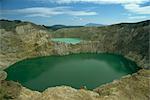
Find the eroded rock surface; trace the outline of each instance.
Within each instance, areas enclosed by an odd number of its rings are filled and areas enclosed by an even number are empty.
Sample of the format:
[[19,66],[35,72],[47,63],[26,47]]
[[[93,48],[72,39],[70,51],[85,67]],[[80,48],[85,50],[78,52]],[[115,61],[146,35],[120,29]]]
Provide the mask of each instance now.
[[[26,23],[22,25],[22,24],[20,25],[21,22],[17,24],[13,29],[9,30],[6,28],[0,27],[0,68],[4,69],[18,61],[22,60],[23,59],[39,56],[42,56],[50,54],[51,49],[49,48],[51,48],[50,44],[51,45],[48,41],[48,39],[50,36],[48,35],[46,30],[38,27],[35,25],[30,23]],[[8,27],[9,25],[9,23],[8,22]],[[14,23],[12,22],[10,22],[10,23]],[[5,20],[4,22],[6,23]],[[3,24],[2,25],[3,27]],[[4,29],[1,29],[2,28]]]
[[7,81],[3,80],[5,81],[0,81],[0,100],[5,100],[16,99],[20,94],[20,93],[22,86],[18,83],[11,81]]
[[99,93],[101,99],[102,98],[106,98],[103,100],[149,100],[150,98],[150,70],[140,70],[140,71],[136,73],[131,76],[127,76],[119,80],[118,80],[106,85],[98,87],[99,88],[94,89],[95,92]]
[[5,80],[7,77],[7,73],[4,71],[0,71],[0,81]]

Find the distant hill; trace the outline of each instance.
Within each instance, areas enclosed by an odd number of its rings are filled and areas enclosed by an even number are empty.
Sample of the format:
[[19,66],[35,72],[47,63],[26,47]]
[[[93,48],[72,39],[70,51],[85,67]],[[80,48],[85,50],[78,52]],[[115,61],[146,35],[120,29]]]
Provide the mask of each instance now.
[[4,29],[8,31],[14,31],[17,26],[28,25],[26,24],[31,24],[34,28],[39,29],[48,30],[46,28],[40,25],[37,25],[31,22],[24,21],[18,20],[10,20],[0,19],[0,29]]
[[102,24],[90,23],[89,23],[84,26],[87,26],[91,27],[94,26],[98,27],[101,26],[106,26]]
[[56,30],[64,28],[79,28],[84,26],[72,26],[60,25],[47,26],[43,25],[45,28],[50,29],[55,31]]

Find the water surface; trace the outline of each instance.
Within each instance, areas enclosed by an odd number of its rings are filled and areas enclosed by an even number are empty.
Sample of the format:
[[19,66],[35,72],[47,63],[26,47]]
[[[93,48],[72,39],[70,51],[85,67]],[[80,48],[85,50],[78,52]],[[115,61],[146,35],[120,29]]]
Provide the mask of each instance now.
[[81,42],[82,41],[78,38],[53,38],[50,40],[57,42],[61,42],[71,44],[76,44]]
[[48,87],[58,86],[62,85],[66,85],[71,86],[75,88],[79,88],[85,85],[88,89],[92,89],[97,87],[103,84],[113,81],[114,79],[118,79],[125,75],[130,74],[135,72],[139,69],[138,68],[135,63],[127,59],[126,59],[122,56],[110,54],[97,54],[93,53],[95,54],[74,54],[66,56],[56,56],[42,57],[24,60],[17,63],[11,66],[7,69],[6,70],[8,74],[7,80],[10,80],[19,81],[22,85],[34,90],[42,91]]

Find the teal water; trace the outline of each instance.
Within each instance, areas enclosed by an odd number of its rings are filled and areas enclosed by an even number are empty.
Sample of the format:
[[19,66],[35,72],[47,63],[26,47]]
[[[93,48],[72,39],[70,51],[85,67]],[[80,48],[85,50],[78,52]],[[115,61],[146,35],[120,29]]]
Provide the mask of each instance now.
[[82,41],[78,38],[53,38],[50,40],[57,42],[61,42],[71,44],[76,44],[81,42]]
[[64,56],[53,56],[43,57],[28,59],[18,62],[15,64],[9,67],[6,71],[8,74],[7,80],[12,80],[20,82],[22,85],[34,90],[42,91],[48,87],[58,86],[62,85],[66,85],[71,86],[75,88],[79,88],[85,85],[88,89],[92,89],[106,83],[111,82],[116,79],[118,79],[125,75],[133,73],[137,71],[138,69],[137,65],[133,62],[129,60],[124,58],[123,56],[111,54],[105,54],[107,53],[101,54],[95,54],[97,53],[91,54],[86,54],[88,53],[84,54],[75,54]]

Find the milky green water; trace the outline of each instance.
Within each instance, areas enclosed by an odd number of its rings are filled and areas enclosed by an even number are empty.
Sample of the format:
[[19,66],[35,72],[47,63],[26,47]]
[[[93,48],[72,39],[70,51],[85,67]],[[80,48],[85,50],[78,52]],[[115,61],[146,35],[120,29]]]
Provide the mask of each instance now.
[[92,89],[106,83],[111,82],[116,79],[118,79],[125,75],[133,73],[137,71],[138,69],[137,65],[133,62],[127,59],[126,59],[122,56],[103,53],[105,54],[95,54],[97,53],[91,54],[86,53],[84,54],[74,54],[66,56],[56,56],[42,57],[24,60],[17,63],[9,67],[6,71],[8,74],[7,80],[10,80],[19,81],[22,85],[34,90],[42,91],[47,88],[49,87],[65,85],[71,86],[75,88],[79,88],[85,85],[88,89]]
[[78,38],[53,38],[50,40],[57,42],[59,42],[71,44],[76,44],[81,42],[82,41]]

